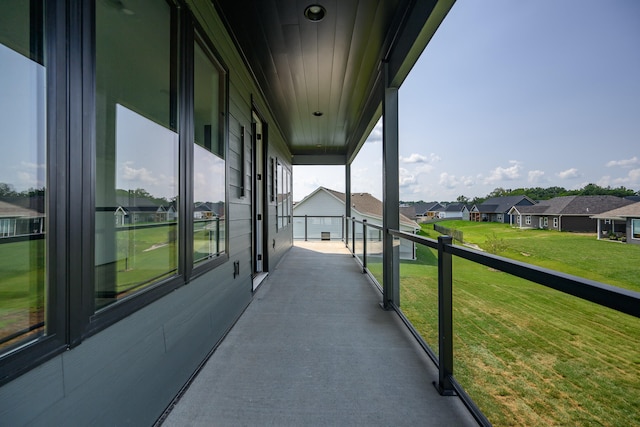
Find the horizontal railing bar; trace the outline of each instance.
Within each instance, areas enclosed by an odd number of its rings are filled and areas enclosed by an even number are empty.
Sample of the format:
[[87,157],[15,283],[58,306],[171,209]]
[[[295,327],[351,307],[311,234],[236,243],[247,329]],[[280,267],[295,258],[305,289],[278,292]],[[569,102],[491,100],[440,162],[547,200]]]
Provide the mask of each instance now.
[[[375,224],[369,223],[367,220],[366,224],[367,228],[372,228],[377,229],[383,231],[384,229],[383,227]],[[363,221],[358,220],[354,219],[351,219],[352,222],[360,224],[363,224]]]
[[[572,275],[536,266],[522,262],[464,247],[452,245],[447,245],[444,251],[459,257],[530,281],[574,296],[636,317],[640,317],[640,293]],[[389,230],[390,234],[433,248],[436,242],[431,239],[396,230]]]
[[291,217],[296,218],[306,218],[304,217],[311,218],[344,218],[344,216],[330,215],[294,215]]

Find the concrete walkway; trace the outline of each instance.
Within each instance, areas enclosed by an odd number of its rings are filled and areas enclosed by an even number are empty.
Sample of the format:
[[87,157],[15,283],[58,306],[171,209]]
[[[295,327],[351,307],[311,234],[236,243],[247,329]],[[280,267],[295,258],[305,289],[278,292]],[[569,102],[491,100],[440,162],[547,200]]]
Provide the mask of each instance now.
[[441,397],[432,383],[439,377],[436,369],[394,312],[383,311],[379,305],[381,295],[340,242],[298,242],[258,290],[251,304],[203,368],[164,421],[163,426],[447,426],[477,425],[458,397]]

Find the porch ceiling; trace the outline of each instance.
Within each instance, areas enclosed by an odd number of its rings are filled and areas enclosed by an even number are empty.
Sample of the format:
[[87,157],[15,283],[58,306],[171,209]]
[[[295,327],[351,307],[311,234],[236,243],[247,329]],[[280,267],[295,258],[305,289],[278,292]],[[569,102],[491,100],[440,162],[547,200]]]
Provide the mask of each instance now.
[[[399,86],[456,0],[318,0],[317,4],[324,7],[326,14],[322,20],[313,22],[305,18],[305,8],[315,0],[213,0],[257,82],[293,155],[292,164],[345,164],[351,162],[380,117],[383,92],[381,61],[388,61],[391,86]],[[313,112],[322,112],[320,117]]]

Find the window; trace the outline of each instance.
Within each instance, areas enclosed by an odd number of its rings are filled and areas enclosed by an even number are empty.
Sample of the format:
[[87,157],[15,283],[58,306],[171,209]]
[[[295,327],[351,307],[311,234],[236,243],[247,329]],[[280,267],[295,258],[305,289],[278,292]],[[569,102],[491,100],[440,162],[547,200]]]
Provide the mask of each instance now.
[[557,229],[558,227],[558,219],[559,218],[555,217],[553,219],[553,228]]
[[287,227],[291,221],[292,209],[292,193],[291,172],[284,166],[277,161],[277,178],[276,182],[277,192],[277,219],[278,227],[281,228]]
[[640,219],[632,219],[631,222],[631,230],[632,238],[635,239],[640,239]]
[[225,128],[225,84],[224,71],[215,58],[202,42],[196,41],[194,45],[194,135],[193,210],[193,240],[194,264],[210,259],[216,259],[226,252],[226,197]]
[[544,227],[548,227],[548,217],[544,217],[543,221],[543,225]]
[[0,128],[2,132],[0,140],[0,206],[3,215],[0,224],[0,351],[4,352],[26,342],[47,334],[49,330],[48,311],[45,303],[48,297],[47,268],[45,254],[46,246],[45,224],[47,219],[46,200],[47,195],[46,122],[45,114],[47,73],[44,51],[44,12],[43,1],[19,2],[0,2]]
[[529,215],[525,216],[525,223],[526,225],[530,225],[531,223],[531,217],[532,216]]
[[276,228],[278,229],[283,227],[282,223],[283,211],[283,167],[281,163],[276,160]]
[[177,246],[178,217],[176,204],[178,191],[177,66],[176,12],[167,2],[139,3],[131,13],[124,13],[107,2],[96,2],[96,105],[95,109],[96,145],[95,230],[95,308],[100,309],[176,273],[178,261]]
[[611,219],[604,219],[604,224],[611,224]]

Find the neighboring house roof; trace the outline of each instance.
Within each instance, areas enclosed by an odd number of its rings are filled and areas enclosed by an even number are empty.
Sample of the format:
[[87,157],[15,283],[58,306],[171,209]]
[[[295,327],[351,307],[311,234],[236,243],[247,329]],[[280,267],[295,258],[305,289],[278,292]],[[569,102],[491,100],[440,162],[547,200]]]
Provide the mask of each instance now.
[[634,202],[615,196],[562,196],[551,199],[541,201],[538,205],[530,206],[521,206],[513,207],[521,214],[531,214],[589,216],[597,214],[633,203]]
[[468,211],[468,207],[464,204],[460,203],[453,203],[448,205],[444,208],[444,212],[461,212],[465,210],[465,207]]
[[30,217],[38,217],[43,215],[35,210],[27,208],[10,203],[4,201],[0,201],[0,218],[7,218]]
[[630,200],[634,202],[640,202],[640,195],[636,195],[632,196],[628,196],[624,197],[625,199]]
[[130,197],[126,195],[117,195],[116,199],[118,206],[126,212],[150,212],[148,213],[158,212],[175,211],[175,209],[172,202],[167,205],[159,204],[149,199],[142,197]]
[[[352,193],[351,198],[352,208],[356,210],[360,214],[382,219],[383,207],[382,201],[379,200],[368,193]],[[320,191],[324,191],[330,194],[344,204],[346,200],[346,194],[323,187],[320,187],[307,196],[294,207],[294,208],[302,205]],[[420,227],[417,223],[400,212],[400,223],[404,225],[412,227],[416,229],[420,229]]]
[[534,205],[535,201],[524,195],[517,196],[509,196],[489,198],[479,205],[475,206],[478,212],[485,213],[507,213],[513,206],[522,204],[524,202]]
[[401,214],[409,218],[415,218],[416,216],[416,211],[414,206],[402,206],[399,208]]
[[637,202],[618,208],[595,215],[591,216],[591,218],[600,219],[613,219],[624,220],[629,217],[634,218],[640,218],[640,202]]
[[425,216],[428,212],[431,212],[438,211],[442,209],[442,205],[440,203],[436,202],[418,202],[413,205],[415,209],[416,214]]

